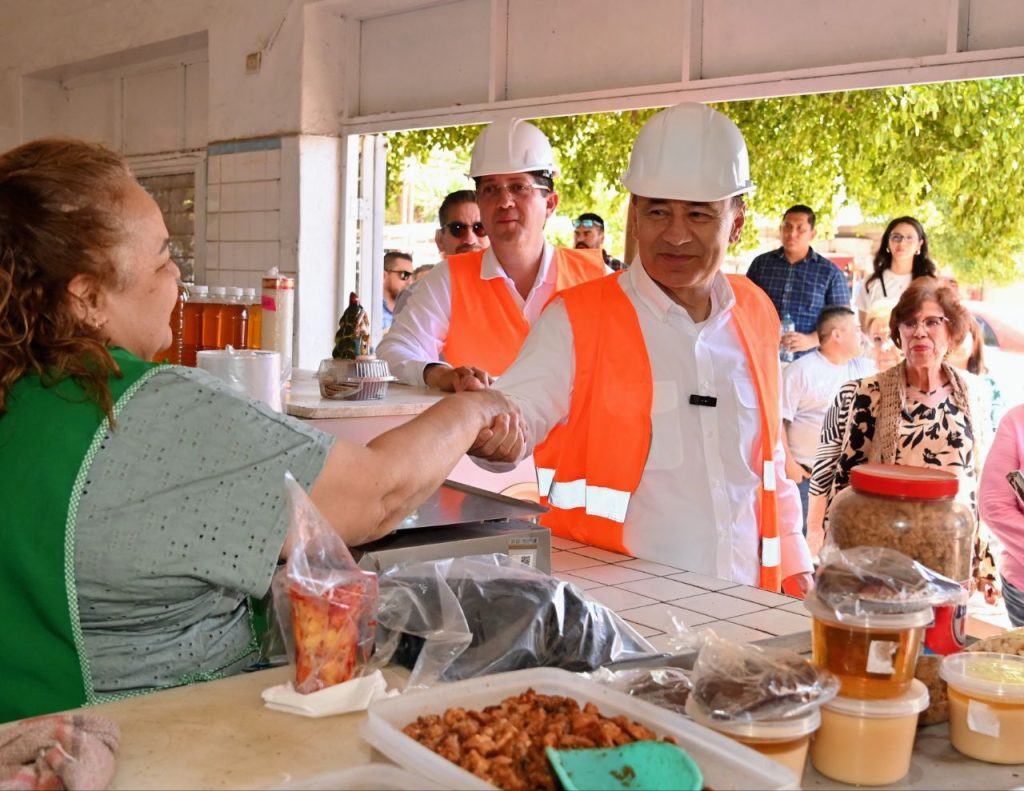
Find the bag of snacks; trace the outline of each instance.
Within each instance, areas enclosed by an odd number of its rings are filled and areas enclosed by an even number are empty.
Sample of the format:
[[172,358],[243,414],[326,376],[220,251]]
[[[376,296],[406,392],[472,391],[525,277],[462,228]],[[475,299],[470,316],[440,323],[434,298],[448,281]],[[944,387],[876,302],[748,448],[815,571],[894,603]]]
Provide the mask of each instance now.
[[361,674],[373,651],[378,595],[376,574],[359,569],[343,541],[321,515],[301,487],[289,473],[285,481],[289,512],[289,536],[291,548],[286,565],[276,573],[273,580],[274,606],[290,659],[296,667],[294,683],[296,691],[306,694],[347,681]]
[[816,667],[794,652],[782,649],[735,643],[708,632],[691,674],[693,688],[689,698],[690,704],[712,721],[752,721],[786,719],[804,716],[835,697],[839,689],[838,679],[830,672]]
[[603,667],[589,673],[581,673],[583,677],[587,678],[610,688],[652,703],[658,706],[681,714],[685,713],[687,699],[692,687],[688,671],[678,667],[665,666],[663,667],[640,667],[615,670]]
[[901,613],[960,603],[964,593],[960,583],[939,574],[900,552],[886,547],[858,547],[842,550],[826,545],[821,554],[821,564],[816,573],[815,590],[818,599],[834,611],[840,621],[844,615],[857,617],[868,614]]

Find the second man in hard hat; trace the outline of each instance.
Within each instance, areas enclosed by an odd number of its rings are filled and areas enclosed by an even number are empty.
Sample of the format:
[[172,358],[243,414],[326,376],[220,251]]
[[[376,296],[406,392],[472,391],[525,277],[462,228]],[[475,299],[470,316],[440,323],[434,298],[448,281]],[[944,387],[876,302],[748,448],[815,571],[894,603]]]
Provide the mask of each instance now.
[[[534,452],[541,495],[551,511],[540,520],[565,537],[736,582],[799,593],[810,587],[811,558],[801,531],[801,508],[796,486],[785,477],[785,458],[780,441],[778,339],[780,321],[768,296],[746,278],[720,274],[728,245],[738,239],[744,222],[743,194],[752,189],[745,143],[738,128],[723,115],[700,104],[682,104],[654,115],[638,134],[623,183],[631,193],[638,259],[628,271],[566,291],[549,306],[498,385],[521,409],[531,452],[534,441],[548,437]],[[488,429],[471,453],[494,462],[518,461],[500,447],[509,439]]]
[[559,200],[553,182],[556,171],[552,149],[545,135],[535,126],[522,120],[502,120],[485,127],[473,146],[470,175],[475,181],[482,223],[492,245],[489,249],[449,257],[423,279],[377,350],[401,381],[410,384],[449,390],[484,387],[513,361],[523,340],[547,303],[561,290],[607,274],[600,251],[556,248],[544,241],[543,229]]

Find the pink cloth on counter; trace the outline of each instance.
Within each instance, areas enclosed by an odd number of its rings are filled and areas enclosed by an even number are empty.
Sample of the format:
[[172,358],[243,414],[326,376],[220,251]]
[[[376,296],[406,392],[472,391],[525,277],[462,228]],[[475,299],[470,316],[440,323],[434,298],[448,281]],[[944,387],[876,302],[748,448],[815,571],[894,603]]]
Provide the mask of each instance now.
[[34,788],[42,791],[106,789],[113,776],[116,766],[115,757],[121,732],[117,724],[103,717],[83,715],[54,715],[25,720],[0,733],[0,791],[27,791]]
[[1002,542],[1004,549],[999,565],[1000,571],[1015,587],[1024,588],[1024,509],[1006,477],[1008,473],[1021,469],[1024,462],[1024,404],[1012,408],[1001,420],[994,439],[985,461],[979,491],[979,502],[980,516],[995,536]]

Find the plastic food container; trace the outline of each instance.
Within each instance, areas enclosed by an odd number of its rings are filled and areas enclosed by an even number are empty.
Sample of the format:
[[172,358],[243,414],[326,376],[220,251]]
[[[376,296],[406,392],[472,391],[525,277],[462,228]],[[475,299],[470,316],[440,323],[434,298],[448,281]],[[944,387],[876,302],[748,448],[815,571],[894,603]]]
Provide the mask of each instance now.
[[969,508],[955,499],[960,484],[955,474],[937,469],[885,464],[863,464],[851,470],[850,486],[835,496],[829,512],[829,534],[841,550],[861,546],[887,547],[901,552],[946,577],[961,582],[970,579],[975,520]]
[[939,674],[947,682],[949,699],[949,729],[951,742],[958,751],[972,758],[992,763],[1009,764],[1024,763],[1024,656],[995,653],[961,653],[943,658]]
[[817,708],[803,717],[760,721],[716,720],[708,717],[691,697],[686,703],[686,713],[696,722],[729,737],[742,744],[783,765],[800,778],[804,771],[811,735],[820,727],[821,715]]
[[427,782],[419,776],[391,764],[371,763],[342,770],[321,773],[312,777],[293,781],[274,787],[275,791],[351,791],[432,791],[441,787]]
[[352,360],[346,359],[326,359],[321,362],[317,374],[321,396],[326,399],[341,400],[363,400],[382,399],[386,394],[389,383],[398,379],[390,374],[387,361],[369,358]]
[[868,699],[894,698],[904,694],[911,688],[925,630],[932,620],[933,612],[931,607],[910,613],[847,615],[839,616],[811,591],[804,600],[804,606],[812,615],[812,662],[834,673],[840,680],[840,694],[846,697]]
[[491,789],[486,782],[445,759],[404,734],[401,729],[421,715],[440,714],[452,707],[479,710],[532,688],[538,693],[571,697],[581,705],[592,701],[605,716],[623,715],[649,728],[662,737],[669,736],[693,757],[702,771],[706,786],[722,791],[729,789],[796,789],[799,779],[791,772],[775,762],[733,740],[666,710],[557,668],[536,668],[492,675],[442,685],[422,691],[411,692],[370,705],[361,735],[371,746],[391,760],[427,780],[447,789]]
[[811,762],[821,774],[844,783],[873,786],[895,783],[907,774],[910,766],[919,713],[927,708],[929,699],[927,687],[916,679],[908,692],[897,698],[874,700],[838,697],[823,706],[821,712],[822,723],[811,743]]

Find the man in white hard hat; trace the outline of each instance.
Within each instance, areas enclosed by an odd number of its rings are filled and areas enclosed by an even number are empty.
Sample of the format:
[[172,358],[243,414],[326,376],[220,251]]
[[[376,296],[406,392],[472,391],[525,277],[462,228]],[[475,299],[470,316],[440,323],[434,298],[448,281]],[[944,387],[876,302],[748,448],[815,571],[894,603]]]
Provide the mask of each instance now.
[[[742,195],[752,189],[745,143],[738,128],[723,115],[700,104],[683,104],[655,114],[638,134],[623,182],[630,192],[639,257],[628,271],[565,291],[549,306],[498,385],[521,410],[528,441],[520,454],[507,450],[511,432],[485,430],[471,453],[490,462],[509,463],[533,449],[541,495],[551,511],[540,520],[559,535],[696,572],[774,590],[802,593],[811,585],[811,558],[801,531],[801,509],[796,486],[786,478],[779,412],[778,316],[767,296],[749,280],[719,273],[728,245],[739,238],[745,211]],[[534,450],[535,440],[548,439]]]
[[556,173],[553,151],[546,137],[536,126],[521,120],[501,120],[487,126],[476,140],[472,153],[470,176],[474,179],[483,229],[492,243],[490,248],[448,257],[422,280],[377,350],[400,380],[410,385],[429,386],[448,391],[483,388],[511,363],[525,337],[547,303],[561,290],[607,274],[599,251],[556,248],[544,241],[543,229],[559,200],[552,181]]

